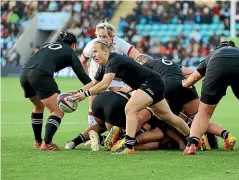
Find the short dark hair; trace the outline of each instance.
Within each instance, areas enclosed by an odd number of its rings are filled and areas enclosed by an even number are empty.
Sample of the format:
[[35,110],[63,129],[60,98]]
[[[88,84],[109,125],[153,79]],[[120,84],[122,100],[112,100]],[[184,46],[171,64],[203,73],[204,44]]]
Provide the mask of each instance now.
[[63,31],[60,31],[59,36],[58,36],[56,41],[58,42],[62,42],[66,43],[70,45],[74,43],[77,43],[77,40],[76,36],[71,33]]
[[231,41],[224,41],[220,42],[218,47],[217,48],[217,49],[228,46],[235,47],[235,43],[234,42],[230,40]]

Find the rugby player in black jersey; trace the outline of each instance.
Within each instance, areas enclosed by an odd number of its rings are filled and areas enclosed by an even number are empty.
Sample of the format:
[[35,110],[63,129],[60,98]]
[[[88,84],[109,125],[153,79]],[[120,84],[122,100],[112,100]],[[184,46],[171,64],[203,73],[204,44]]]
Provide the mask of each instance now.
[[[99,64],[101,64],[94,81],[89,85],[83,87],[84,91],[85,92],[77,93],[77,91],[72,91],[74,101],[80,101],[84,99],[89,96],[94,95],[106,90],[109,85],[114,78],[115,77],[120,79],[130,86],[132,89],[136,90],[128,102],[125,108],[126,118],[126,137],[122,140],[117,149],[115,153],[118,154],[131,154],[135,153],[134,147],[135,141],[135,137],[137,126],[136,116],[138,112],[146,107],[150,107],[157,118],[167,122],[173,126],[178,130],[185,136],[188,136],[189,129],[186,123],[179,117],[172,113],[163,95],[164,91],[164,82],[159,74],[147,68],[142,66],[131,58],[114,52],[112,52],[112,42],[105,40],[98,40],[94,42],[93,48],[94,60]],[[89,88],[93,83],[93,87]],[[87,88],[89,90],[84,90]]]
[[[188,155],[192,155],[196,154],[196,146],[198,143],[200,137],[205,133],[208,126],[209,121],[217,105],[223,96],[226,95],[227,86],[231,86],[233,93],[239,100],[239,49],[235,47],[234,42],[230,41],[225,41],[220,44],[218,48],[209,54],[205,60],[201,62],[194,73],[189,76],[189,78],[182,82],[184,87],[189,87],[196,83],[199,80],[205,77],[203,81],[200,101],[198,113],[196,115],[192,124],[190,132],[190,136],[188,139],[188,143],[186,148],[184,154]],[[228,141],[229,149],[233,150],[235,146],[236,141],[235,137],[230,134],[225,134],[226,141]]]
[[[172,61],[164,59],[157,59],[153,60],[153,58],[147,55],[140,55],[136,61],[148,68],[155,71],[161,75],[165,82],[165,90],[164,95],[168,102],[171,109],[174,114],[179,115],[182,110],[188,118],[187,122],[188,121],[192,121],[194,117],[198,111],[199,103],[199,98],[195,86],[188,88],[182,86],[182,81],[185,77],[185,70],[188,75],[191,72],[186,67],[180,67],[179,65]],[[213,135],[221,136],[225,141],[225,150],[228,150],[228,144],[226,140],[227,136],[230,133],[220,125],[216,123],[209,123],[209,125],[206,132]],[[208,143],[207,136],[203,136],[202,139],[205,146],[209,151],[210,147]],[[210,139],[210,144],[215,145],[215,137],[209,135]]]
[[[44,44],[35,54],[30,57],[30,58],[22,68],[20,78],[20,82],[25,94],[25,97],[30,99],[34,107],[31,116],[32,122],[32,126],[35,138],[34,148],[41,148],[41,150],[52,150],[54,151],[59,149],[57,145],[52,142],[53,137],[59,126],[64,115],[64,114],[59,108],[57,104],[57,98],[59,94],[58,86],[54,79],[54,72],[57,72],[66,67],[71,66],[80,81],[84,84],[88,84],[91,80],[85,72],[75,52],[77,44],[77,39],[73,34],[61,31],[56,41],[56,42]],[[48,118],[45,128],[45,136],[43,142],[41,137],[43,117],[44,107],[47,107],[51,114]]]

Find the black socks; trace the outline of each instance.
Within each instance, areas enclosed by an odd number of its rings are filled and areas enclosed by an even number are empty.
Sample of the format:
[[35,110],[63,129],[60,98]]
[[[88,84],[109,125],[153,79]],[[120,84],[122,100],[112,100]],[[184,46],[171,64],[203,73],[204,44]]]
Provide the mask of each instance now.
[[44,139],[46,144],[47,144],[51,143],[54,135],[60,125],[61,121],[61,118],[58,117],[54,115],[50,115],[48,118],[47,123],[45,127],[45,137]]
[[31,117],[32,127],[34,134],[35,140],[39,142],[42,142],[41,132],[42,132],[43,117],[43,113],[32,113]]

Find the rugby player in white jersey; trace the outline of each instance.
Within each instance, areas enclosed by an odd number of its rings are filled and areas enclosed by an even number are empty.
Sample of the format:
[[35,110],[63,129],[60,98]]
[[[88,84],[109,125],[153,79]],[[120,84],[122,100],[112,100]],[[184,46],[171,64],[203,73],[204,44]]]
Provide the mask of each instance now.
[[[99,66],[95,61],[91,61],[88,69],[87,62],[90,60],[92,60],[93,56],[92,49],[93,44],[98,38],[103,39],[112,40],[114,47],[115,52],[127,55],[135,59],[141,54],[138,50],[134,48],[135,47],[124,40],[120,38],[115,35],[115,29],[111,24],[107,22],[107,19],[102,19],[96,26],[95,32],[97,37],[89,42],[88,43],[83,50],[83,52],[81,55],[80,59],[83,67],[87,74],[89,74],[89,77],[93,80],[95,76]],[[125,87],[125,83],[116,79],[115,80],[114,79],[109,87],[109,90],[113,91],[117,91]],[[92,113],[92,108],[91,110],[92,101],[94,100],[95,96],[90,96],[89,101],[88,124],[91,125],[95,123],[94,115],[93,117]]]

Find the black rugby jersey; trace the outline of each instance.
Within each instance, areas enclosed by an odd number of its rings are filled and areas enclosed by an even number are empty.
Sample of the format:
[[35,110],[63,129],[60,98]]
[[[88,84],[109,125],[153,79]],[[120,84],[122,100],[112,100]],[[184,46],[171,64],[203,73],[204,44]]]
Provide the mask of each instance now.
[[54,76],[54,72],[57,72],[67,67],[72,67],[73,70],[80,81],[84,84],[91,82],[91,80],[84,70],[79,59],[74,51],[68,44],[61,42],[52,42],[54,43],[49,43],[45,44],[34,54],[33,54],[23,67],[22,69],[38,69],[48,74],[53,77]]
[[144,83],[148,80],[161,78],[161,76],[157,73],[145,67],[134,61],[135,60],[130,57],[125,55],[123,55],[116,53],[112,53],[109,58],[108,63],[105,65],[100,65],[95,77],[95,80],[100,81],[103,79],[104,74],[111,73],[115,73],[116,78],[120,79],[121,80],[127,84],[133,89],[137,89]]
[[212,68],[217,66],[230,65],[239,65],[239,49],[234,47],[222,47],[211,52],[198,66],[196,70],[202,75],[200,76],[205,76],[206,72],[206,71],[208,68]]
[[180,78],[184,79],[184,76],[179,65],[172,61],[163,59],[154,59],[156,60],[151,60],[147,62],[144,64],[142,65],[144,66],[154,71],[155,71],[161,75],[163,79],[172,78]]

